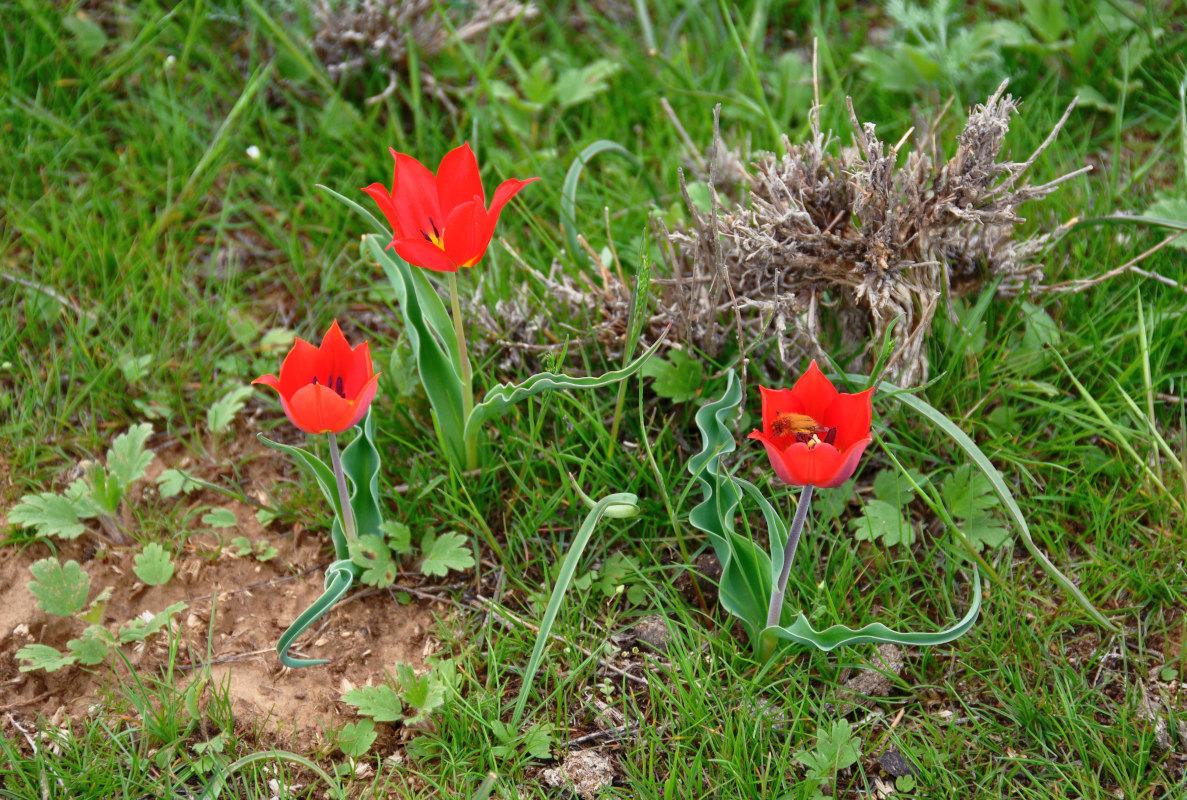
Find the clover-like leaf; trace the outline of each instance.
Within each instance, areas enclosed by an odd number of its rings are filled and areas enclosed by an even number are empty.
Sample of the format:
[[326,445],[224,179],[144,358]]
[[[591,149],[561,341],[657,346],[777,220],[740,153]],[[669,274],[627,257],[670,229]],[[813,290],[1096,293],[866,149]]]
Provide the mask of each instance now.
[[639,565],[636,559],[621,552],[616,552],[606,559],[599,571],[598,578],[594,584],[602,593],[606,597],[614,596],[625,586],[627,577],[637,572]]
[[107,454],[107,471],[122,493],[133,483],[141,478],[154,457],[153,453],[145,449],[145,444],[154,431],[151,423],[142,423],[132,427],[114,440]]
[[884,501],[875,499],[866,501],[863,516],[849,520],[849,524],[854,533],[855,538],[860,541],[873,541],[880,540],[883,546],[890,547],[901,544],[910,546],[915,540],[915,533],[910,521],[906,519],[899,508]]
[[366,754],[376,739],[375,722],[371,719],[363,719],[356,723],[348,723],[339,731],[335,738],[340,750],[349,757],[359,758]]
[[973,546],[979,551],[987,547],[993,549],[1006,545],[1011,541],[1009,530],[1002,525],[991,512],[981,512],[968,519],[963,520],[959,525],[960,530]]
[[45,537],[56,536],[67,540],[76,538],[87,530],[81,522],[76,509],[69,499],[52,493],[26,494],[8,513],[8,522],[36,530],[36,535]]
[[794,754],[795,760],[807,767],[808,777],[812,780],[830,779],[838,770],[852,766],[860,760],[861,753],[860,742],[853,734],[852,728],[847,720],[836,720],[832,725],[818,727],[815,747],[811,750],[801,750]]
[[158,489],[158,494],[163,498],[170,498],[182,494],[187,494],[201,487],[201,484],[181,469],[170,468],[165,470],[157,477],[156,482]]
[[396,667],[397,678],[400,685],[400,696],[405,704],[416,709],[418,713],[404,721],[406,726],[414,726],[426,720],[431,713],[444,704],[447,685],[432,671],[418,677],[408,664],[398,663]]
[[51,646],[40,644],[30,644],[20,649],[16,654],[17,659],[29,662],[18,669],[22,672],[27,672],[39,669],[51,673],[75,663],[76,659],[74,655],[65,655]]
[[[875,478],[873,486],[875,496],[880,500],[897,508],[901,508],[913,500],[915,489],[908,477],[897,470],[888,468],[880,471]],[[919,474],[912,472],[910,477],[918,485],[922,487],[926,484],[926,478]]]
[[238,413],[245,405],[247,400],[253,393],[252,386],[242,385],[233,388],[212,404],[207,411],[207,426],[210,431],[217,434],[225,431]]
[[693,360],[683,350],[672,350],[666,359],[655,357],[643,364],[641,371],[643,376],[654,378],[653,389],[657,395],[678,402],[686,402],[695,398],[703,382],[703,367],[701,362]]
[[106,629],[98,625],[91,625],[81,638],[68,640],[67,645],[77,662],[86,666],[95,666],[105,661],[116,645],[114,638]]
[[90,584],[90,577],[75,560],[71,560],[62,565],[56,558],[48,557],[30,565],[30,571],[34,579],[28,585],[29,590],[39,599],[39,607],[47,613],[59,616],[70,616],[86,608]]
[[150,586],[162,585],[168,582],[174,573],[175,568],[171,560],[170,552],[154,541],[145,546],[141,553],[135,557],[133,570],[143,583]]
[[216,528],[226,528],[238,526],[238,521],[234,513],[229,508],[212,508],[200,518],[202,523]]
[[134,385],[139,383],[147,376],[153,361],[152,353],[139,356],[134,356],[129,353],[126,353],[119,358],[117,364],[127,383]]
[[168,623],[171,617],[186,608],[186,603],[180,601],[171,605],[155,615],[146,613],[139,618],[130,621],[119,629],[118,639],[121,644],[143,640],[160,630]]
[[403,719],[403,705],[397,693],[392,687],[385,685],[362,687],[350,690],[342,695],[343,701],[357,708],[360,715],[370,717],[379,722],[396,722]]
[[396,568],[391,557],[391,553],[385,541],[377,535],[369,534],[361,536],[348,544],[349,552],[352,562],[363,569],[360,579],[363,583],[381,588],[385,588],[395,582]]
[[948,475],[941,485],[941,495],[950,514],[955,518],[971,519],[986,510],[997,506],[1000,502],[994,493],[992,484],[983,472],[977,470],[970,464],[964,464]]
[[406,524],[394,521],[386,521],[379,526],[380,531],[385,535],[389,549],[398,554],[407,554],[411,549],[411,530]]
[[523,739],[524,748],[530,757],[539,760],[547,760],[551,758],[551,746],[555,743],[553,733],[553,726],[542,723],[532,724],[525,732]]
[[814,518],[822,522],[831,522],[839,518],[847,510],[849,502],[855,498],[854,489],[857,481],[851,478],[839,487],[820,492],[814,500],[812,509]]
[[436,537],[429,531],[422,540],[424,558],[419,568],[424,575],[443,577],[452,569],[461,571],[473,567],[475,562],[470,548],[464,536],[456,532],[449,532]]

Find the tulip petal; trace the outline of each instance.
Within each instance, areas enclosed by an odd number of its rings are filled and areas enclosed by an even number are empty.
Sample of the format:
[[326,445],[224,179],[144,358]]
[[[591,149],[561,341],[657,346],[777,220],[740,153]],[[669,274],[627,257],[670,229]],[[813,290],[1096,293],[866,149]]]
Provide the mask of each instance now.
[[353,360],[352,350],[335,319],[323,338],[318,354],[317,376],[319,380],[328,385],[339,378],[344,380],[343,390],[345,393],[345,374],[350,371]]
[[283,398],[290,397],[303,386],[309,384],[318,373],[320,354],[319,348],[302,339],[297,338],[292,348],[281,365],[278,390]]
[[383,373],[379,373],[372,376],[368,381],[361,389],[357,397],[352,399],[352,412],[348,422],[343,429],[348,429],[358,423],[365,415],[377,391],[377,385],[378,377]]
[[369,350],[369,342],[363,342],[351,351],[348,362],[341,371],[340,374],[343,379],[343,390],[346,398],[355,401],[367,383],[373,376],[373,369],[371,357]]
[[279,392],[280,390],[280,381],[275,375],[269,374],[260,376],[252,381],[252,385],[258,384],[268,386]]
[[485,194],[482,186],[479,169],[473,152],[467,142],[451,151],[442,158],[437,173],[437,185],[440,210],[448,220],[454,209],[477,198],[481,207],[485,210]]
[[371,196],[378,206],[392,229],[394,238],[400,238],[404,237],[400,219],[390,193],[382,183],[374,183],[361,190]]
[[854,443],[842,451],[842,456],[840,466],[828,482],[819,484],[820,488],[836,488],[849,479],[856,471],[865,449],[872,440],[865,438]]
[[805,413],[817,420],[821,421],[828,407],[839,394],[831,382],[827,379],[813,360],[808,368],[795,384],[791,391],[802,409],[798,413]]
[[481,238],[486,229],[487,211],[476,196],[472,201],[456,206],[446,222],[443,248],[448,256],[459,266],[467,267],[475,265],[484,254],[489,244],[490,238]]
[[395,238],[412,238],[418,236],[439,236],[444,221],[439,204],[437,180],[427,168],[413,157],[392,150],[395,161],[395,176],[391,196],[401,227],[401,236]]
[[439,247],[422,239],[414,238],[393,241],[393,246],[399,256],[404,259],[410,264],[434,271],[443,272],[457,272],[458,264],[452,259]]
[[759,388],[762,401],[762,412],[763,430],[766,435],[775,436],[771,426],[777,415],[788,413],[805,413],[801,399],[796,397],[790,389],[771,389],[760,386]]
[[772,466],[778,477],[787,484],[799,486],[810,485],[820,488],[835,488],[849,479],[856,470],[865,449],[871,440],[867,438],[856,443],[846,450],[842,451],[831,445],[824,443],[810,447],[805,443],[793,441],[785,446],[787,440],[780,441],[778,437],[772,437],[755,430],[747,437],[763,442]]
[[325,385],[310,383],[297,391],[286,400],[282,395],[282,404],[286,413],[295,426],[309,433],[338,433],[350,427],[347,423],[353,415],[354,411],[352,404]]
[[839,393],[818,421],[823,426],[837,428],[837,438],[834,444],[839,450],[846,450],[855,443],[864,439],[868,440],[872,419],[871,398],[873,387],[862,392],[854,394]]
[[508,201],[526,185],[540,178],[535,177],[524,180],[510,179],[503,182],[496,188],[485,222],[485,228],[480,235],[488,241],[493,237],[495,227],[502,210]]

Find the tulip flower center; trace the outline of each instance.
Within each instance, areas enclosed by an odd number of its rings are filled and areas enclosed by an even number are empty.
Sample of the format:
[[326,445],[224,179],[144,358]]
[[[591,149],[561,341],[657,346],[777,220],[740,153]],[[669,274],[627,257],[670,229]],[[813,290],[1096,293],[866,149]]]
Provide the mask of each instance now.
[[[331,375],[324,385],[329,387],[345,400],[346,396],[344,390],[343,378],[340,376],[335,379]],[[312,385],[318,385],[318,379],[315,375],[312,380]]]
[[432,233],[431,235],[422,228],[420,232],[427,241],[435,246],[443,249],[443,242],[441,234],[432,217],[429,217],[429,221],[432,228]]
[[788,435],[793,436],[797,442],[805,443],[810,450],[820,443],[834,444],[837,432],[836,427],[829,427],[821,426],[810,415],[786,412],[777,415],[771,423],[771,433],[777,436]]

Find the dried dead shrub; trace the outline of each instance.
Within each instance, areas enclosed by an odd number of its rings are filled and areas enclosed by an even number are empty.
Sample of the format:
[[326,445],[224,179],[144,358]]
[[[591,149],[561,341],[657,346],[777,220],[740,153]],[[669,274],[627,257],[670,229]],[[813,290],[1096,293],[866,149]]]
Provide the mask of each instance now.
[[[818,109],[813,109],[811,140],[797,145],[784,136],[784,154],[762,154],[745,170],[716,133],[709,177],[712,212],[700,212],[683,191],[692,217],[689,227],[665,233],[672,277],[662,292],[660,321],[675,321],[683,339],[713,356],[720,353],[728,337],[736,335],[753,344],[774,321],[779,367],[793,368],[801,355],[823,356],[822,340],[828,332],[860,351],[863,361],[894,325],[888,373],[907,386],[927,379],[926,337],[942,297],[972,294],[996,279],[999,294],[1011,295],[1041,280],[1048,234],[1018,238],[1019,206],[1048,195],[1062,183],[1091,169],[1086,166],[1037,187],[1018,182],[1066,123],[1071,106],[1038,150],[1023,163],[1002,159],[1002,144],[1018,105],[1003,83],[985,103],[972,108],[953,157],[944,160],[935,135],[941,114],[912,138],[921,144],[901,157],[913,130],[892,148],[878,139],[873,123],[860,123],[849,103],[854,146],[841,147],[837,137],[820,131]],[[747,201],[730,200],[744,187]]]
[[[387,88],[378,95],[367,99],[368,103],[380,102],[393,92],[398,84],[398,75],[407,74],[410,42],[414,42],[421,57],[429,57],[445,48],[455,35],[460,42],[474,39],[493,26],[523,16],[532,17],[538,12],[534,3],[511,0],[477,0],[472,3],[442,5],[434,0],[357,0],[350,2],[320,0],[315,8],[316,30],[312,43],[315,52],[326,68],[330,78],[335,81],[378,63],[386,71],[389,79]],[[425,74],[430,90],[436,85],[430,74]]]

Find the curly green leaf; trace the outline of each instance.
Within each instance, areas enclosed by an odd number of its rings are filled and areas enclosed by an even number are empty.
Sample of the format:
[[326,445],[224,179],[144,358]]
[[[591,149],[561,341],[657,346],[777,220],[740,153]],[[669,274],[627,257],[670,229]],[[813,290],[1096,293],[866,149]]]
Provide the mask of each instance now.
[[636,359],[620,369],[597,376],[573,377],[558,373],[546,372],[534,375],[517,385],[499,384],[486,393],[482,401],[473,408],[465,426],[465,436],[477,434],[477,428],[489,420],[501,415],[506,409],[522,400],[540,393],[557,389],[585,389],[602,387],[624,379],[638,371],[658,350],[664,339],[662,334],[653,345]]

